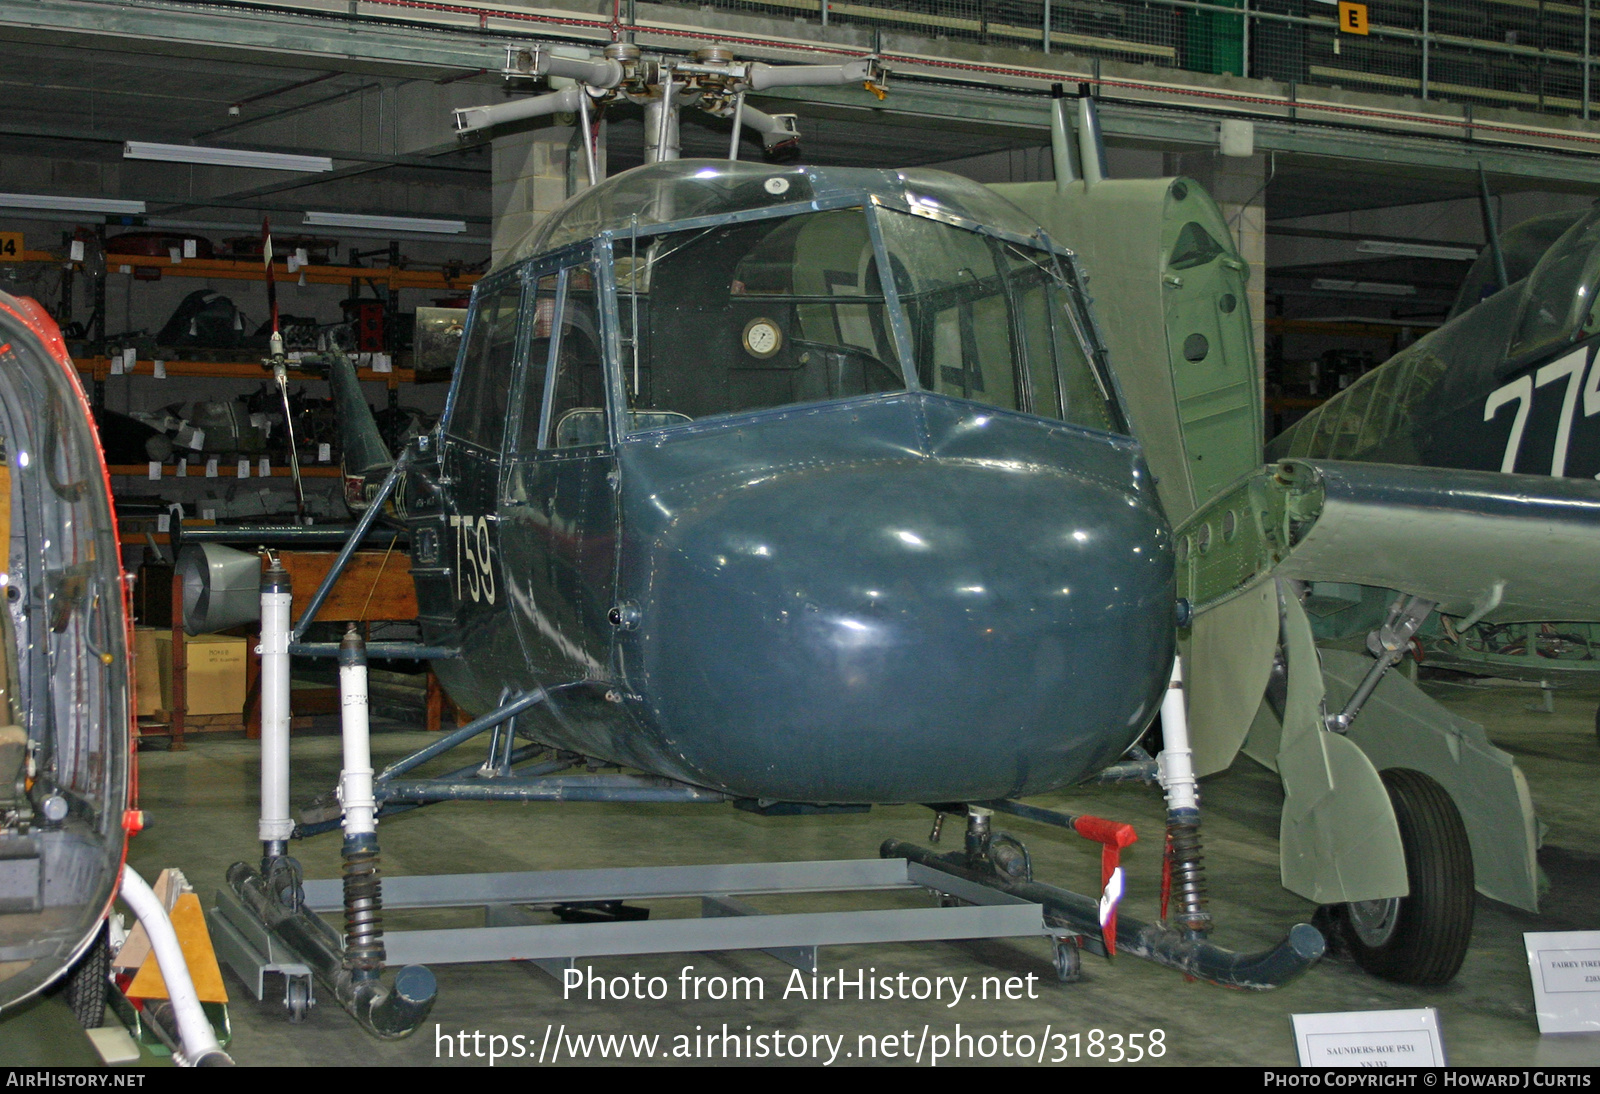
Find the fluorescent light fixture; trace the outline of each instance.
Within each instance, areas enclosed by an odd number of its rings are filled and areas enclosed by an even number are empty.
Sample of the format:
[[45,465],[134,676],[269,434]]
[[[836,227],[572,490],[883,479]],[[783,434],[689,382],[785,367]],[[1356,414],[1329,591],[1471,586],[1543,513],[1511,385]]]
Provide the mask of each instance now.
[[1417,291],[1415,285],[1381,282],[1320,278],[1312,282],[1312,289],[1322,291],[1348,292],[1392,296],[1407,296],[1416,295]]
[[1476,259],[1479,253],[1477,248],[1469,246],[1436,245],[1391,241],[1364,240],[1359,242],[1356,248],[1358,252],[1379,255],[1470,261]]
[[304,216],[304,224],[323,227],[369,229],[388,231],[445,234],[458,234],[466,231],[465,221],[322,212],[307,212]]
[[59,210],[64,211],[122,215],[143,213],[147,207],[143,201],[85,197],[18,194],[2,193],[0,197],[0,208]]
[[332,170],[333,165],[330,157],[273,153],[250,150],[129,141],[124,143],[124,157],[132,159],[303,172],[324,172]]

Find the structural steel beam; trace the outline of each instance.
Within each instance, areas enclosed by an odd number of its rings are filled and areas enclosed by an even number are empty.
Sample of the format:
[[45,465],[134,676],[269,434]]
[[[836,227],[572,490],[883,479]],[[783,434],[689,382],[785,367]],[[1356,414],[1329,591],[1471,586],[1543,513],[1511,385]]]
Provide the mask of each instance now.
[[[1300,89],[1259,81],[1226,80],[1162,70],[1164,83],[1086,70],[1087,58],[1019,54],[1027,63],[983,63],[959,59],[954,45],[948,58],[887,48],[880,52],[898,77],[882,104],[855,89],[817,87],[771,92],[770,97],[877,122],[1009,129],[1047,140],[1049,81],[1095,83],[1108,137],[1178,150],[1215,146],[1219,117],[1242,116],[1256,121],[1256,150],[1452,173],[1468,171],[1590,186],[1600,154],[1600,128],[1579,121],[1483,111],[1452,105]],[[278,4],[136,0],[0,0],[0,37],[60,41],[62,33],[109,48],[128,49],[131,41],[180,55],[303,57],[312,65],[429,78],[500,70],[508,43],[558,39],[597,45],[611,37],[608,20],[579,11],[409,0],[307,0]],[[781,56],[865,53],[863,47],[659,22],[639,25],[638,40],[648,48],[689,49],[713,36],[744,52]],[[930,43],[896,38],[891,45],[926,48]],[[674,19],[694,19],[696,13],[671,11]]]

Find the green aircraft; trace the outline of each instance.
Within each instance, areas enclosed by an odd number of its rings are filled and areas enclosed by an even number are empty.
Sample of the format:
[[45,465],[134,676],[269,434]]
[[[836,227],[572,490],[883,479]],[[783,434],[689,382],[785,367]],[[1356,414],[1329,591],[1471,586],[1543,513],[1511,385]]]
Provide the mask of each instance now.
[[[1062,102],[1054,126],[1058,181],[994,187],[1074,247],[1087,270],[1101,331],[1175,534],[1179,593],[1193,605],[1193,623],[1180,631],[1198,773],[1220,773],[1242,752],[1280,774],[1287,795],[1279,834],[1284,887],[1327,907],[1331,924],[1361,966],[1392,979],[1429,985],[1453,978],[1470,943],[1474,891],[1532,912],[1538,905],[1537,826],[1524,776],[1479,726],[1452,715],[1396,671],[1424,620],[1438,618],[1457,633],[1600,612],[1600,574],[1593,564],[1600,528],[1598,421],[1600,378],[1593,370],[1600,213],[1579,217],[1549,249],[1525,262],[1527,276],[1460,314],[1274,442],[1262,467],[1262,396],[1245,294],[1247,271],[1218,206],[1190,179],[1106,180],[1090,102],[1079,105],[1076,150]],[[1381,589],[1380,609],[1352,649],[1318,644],[1307,608],[1326,590]],[[1482,269],[1462,295],[1469,302],[1481,295]],[[1549,224],[1525,234],[1549,244]]]
[[[1543,215],[1511,228],[1481,254],[1468,274],[1443,327],[1422,338],[1312,412],[1269,444],[1268,456],[1395,463],[1595,480],[1600,474],[1600,374],[1594,366],[1600,323],[1594,300],[1600,273],[1600,208]],[[1600,628],[1591,622],[1514,619],[1494,610],[1482,618],[1433,615],[1416,635],[1417,650],[1430,665],[1551,685],[1582,678],[1600,668]],[[1317,582],[1307,602],[1320,640],[1337,642],[1366,634],[1392,598],[1389,590],[1345,583]],[[1569,561],[1559,553],[1525,561],[1567,571]],[[1556,610],[1571,610],[1565,599]]]

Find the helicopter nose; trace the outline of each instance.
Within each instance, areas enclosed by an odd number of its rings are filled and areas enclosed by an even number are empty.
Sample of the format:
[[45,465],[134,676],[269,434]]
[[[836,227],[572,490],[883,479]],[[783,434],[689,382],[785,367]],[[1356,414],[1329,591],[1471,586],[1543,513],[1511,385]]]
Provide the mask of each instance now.
[[1172,649],[1173,568],[1165,520],[1131,459],[1126,482],[1071,470],[1071,464],[935,459],[820,465],[766,476],[685,507],[655,541],[634,660],[666,743],[710,784],[798,801],[979,800],[1041,790],[1077,780],[1116,757],[1144,729],[1164,687]]

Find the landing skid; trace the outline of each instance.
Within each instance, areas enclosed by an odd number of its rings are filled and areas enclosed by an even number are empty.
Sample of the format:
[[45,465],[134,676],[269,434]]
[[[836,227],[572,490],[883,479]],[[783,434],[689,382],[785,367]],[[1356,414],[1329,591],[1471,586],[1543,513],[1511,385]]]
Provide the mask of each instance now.
[[[582,960],[651,954],[758,950],[807,973],[818,971],[819,947],[978,939],[1042,937],[1052,941],[1058,979],[1077,980],[1080,949],[1106,953],[1096,899],[1037,882],[1015,880],[968,862],[962,853],[943,855],[891,839],[874,859],[396,877],[384,878],[385,909],[482,908],[483,927],[387,931],[382,935],[387,967],[521,960],[535,964],[559,980]],[[1220,985],[1260,990],[1275,987],[1307,968],[1323,951],[1322,935],[1309,925],[1297,925],[1280,945],[1258,954],[1237,954],[1181,932],[1123,917],[1116,928],[1115,948]],[[740,898],[783,894],[923,891],[938,898],[938,907],[764,914]],[[701,917],[582,923],[539,923],[528,907],[698,897]],[[240,892],[220,890],[212,914],[230,922],[230,936],[271,937],[276,967],[317,967],[315,954],[294,963],[294,947],[253,913]],[[337,918],[345,904],[340,880],[305,881],[302,917],[330,941],[338,935],[324,917]],[[267,954],[256,960],[243,948],[229,947],[222,954],[242,981],[258,984]]]
[[[1322,934],[1310,924],[1295,924],[1282,942],[1267,950],[1247,954],[1228,950],[1187,932],[1119,915],[1109,932],[1102,929],[1097,899],[1042,883],[1010,877],[987,860],[973,861],[963,852],[942,854],[894,838],[884,843],[880,853],[888,860],[904,860],[910,869],[921,868],[939,879],[938,890],[968,901],[1022,900],[1041,911],[1047,929],[1059,942],[1064,937],[1092,953],[1106,955],[1108,933],[1115,951],[1148,960],[1219,986],[1253,990],[1271,990],[1291,980],[1322,956],[1326,946]],[[1077,965],[1057,951],[1057,972],[1062,981],[1076,980]]]

